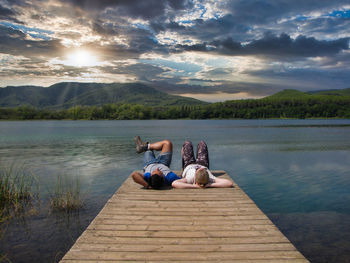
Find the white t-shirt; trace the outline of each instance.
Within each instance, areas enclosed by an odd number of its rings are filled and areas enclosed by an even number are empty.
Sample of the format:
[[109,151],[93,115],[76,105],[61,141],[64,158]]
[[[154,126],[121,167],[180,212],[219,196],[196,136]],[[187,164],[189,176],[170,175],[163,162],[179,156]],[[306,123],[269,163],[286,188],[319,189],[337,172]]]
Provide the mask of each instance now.
[[209,169],[204,166],[196,164],[191,164],[187,166],[186,167],[183,172],[182,175],[183,178],[186,178],[187,183],[192,184],[196,183],[195,182],[195,174],[196,170],[202,168],[206,168],[207,171],[209,175],[209,182],[207,183],[214,183],[216,177],[211,173]]

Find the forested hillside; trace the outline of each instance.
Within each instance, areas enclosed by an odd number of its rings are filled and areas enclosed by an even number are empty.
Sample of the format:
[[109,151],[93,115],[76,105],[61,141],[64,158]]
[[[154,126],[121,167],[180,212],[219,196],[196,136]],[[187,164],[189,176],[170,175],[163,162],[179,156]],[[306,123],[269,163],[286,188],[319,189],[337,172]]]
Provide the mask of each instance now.
[[204,102],[195,99],[171,95],[157,90],[141,83],[113,83],[109,84],[95,83],[61,82],[46,88],[38,86],[24,86],[0,88],[0,107],[14,107],[26,105],[37,108],[62,109],[66,109],[77,105],[86,106],[100,106],[113,103],[128,103],[154,106],[159,105],[165,106],[176,105],[182,105],[205,104]]
[[350,89],[322,92],[306,93],[294,90],[285,90],[268,97],[260,99],[239,100],[200,105],[188,105],[175,106],[163,105],[151,106],[138,104],[120,103],[105,104],[101,106],[74,106],[67,109],[56,110],[42,109],[26,106],[22,106],[14,108],[0,108],[0,119],[89,119],[93,120],[98,119],[179,119],[184,118],[199,119],[222,118],[239,118],[246,119],[269,118],[350,118]]

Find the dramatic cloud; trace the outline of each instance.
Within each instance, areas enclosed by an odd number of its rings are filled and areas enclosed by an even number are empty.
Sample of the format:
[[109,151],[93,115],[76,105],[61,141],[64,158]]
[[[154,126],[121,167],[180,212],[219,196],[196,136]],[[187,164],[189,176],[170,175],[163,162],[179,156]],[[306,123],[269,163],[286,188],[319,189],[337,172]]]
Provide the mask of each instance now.
[[0,53],[15,55],[21,54],[28,57],[49,56],[55,55],[59,55],[60,51],[63,47],[59,40],[43,40],[39,41],[31,39],[28,35],[19,30],[14,29],[10,27],[5,27],[0,24]]
[[328,56],[336,54],[344,50],[349,50],[349,37],[330,41],[324,40],[319,41],[312,37],[307,37],[300,35],[295,39],[291,39],[291,37],[286,34],[281,34],[280,36],[276,36],[270,33],[266,33],[263,39],[254,40],[248,44],[244,45],[234,41],[231,37],[223,40],[217,40],[207,44],[185,45],[177,45],[178,48],[182,48],[187,51],[214,52],[219,54],[237,56],[247,55],[276,56],[283,60],[285,58],[311,57],[322,56]]
[[16,19],[16,13],[12,10],[4,7],[0,5],[0,20],[7,20],[12,21],[17,23],[21,23],[20,21]]
[[347,1],[309,0],[284,1],[250,0],[243,1],[231,0],[150,0],[146,1],[136,0],[49,0],[0,0],[0,86],[25,84],[48,85],[61,81],[84,81],[117,82],[140,81],[149,83],[162,90],[176,94],[192,95],[210,100],[208,96],[213,96],[212,101],[232,93],[232,98],[264,96],[285,88],[295,88],[301,90],[339,88],[348,88],[350,81],[350,52],[349,48],[350,32],[350,5]]
[[78,8],[88,11],[103,11],[107,8],[117,8],[119,12],[125,16],[129,16],[135,18],[151,19],[160,16],[165,15],[168,9],[171,9],[175,11],[181,10],[192,7],[191,1],[183,0],[161,0],[163,1],[155,0],[140,1],[138,0],[101,0],[97,1],[93,0],[64,0],[63,2],[69,3]]

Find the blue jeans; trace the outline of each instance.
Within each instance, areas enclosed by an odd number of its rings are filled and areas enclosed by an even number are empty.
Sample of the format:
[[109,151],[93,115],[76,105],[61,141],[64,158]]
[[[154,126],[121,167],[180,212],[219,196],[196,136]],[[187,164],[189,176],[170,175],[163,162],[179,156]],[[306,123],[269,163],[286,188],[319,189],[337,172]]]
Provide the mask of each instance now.
[[172,152],[170,152],[160,153],[156,158],[153,151],[149,150],[144,153],[144,168],[151,164],[158,163],[166,165],[168,167],[170,167],[171,162],[172,158]]

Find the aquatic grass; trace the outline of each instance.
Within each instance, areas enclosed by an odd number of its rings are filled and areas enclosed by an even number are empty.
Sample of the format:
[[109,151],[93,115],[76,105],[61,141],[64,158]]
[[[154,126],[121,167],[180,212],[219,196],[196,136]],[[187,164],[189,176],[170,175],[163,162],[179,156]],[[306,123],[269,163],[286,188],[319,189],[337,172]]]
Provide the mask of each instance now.
[[[26,165],[22,164],[18,164],[14,163],[7,165],[0,163],[0,201],[1,217],[7,216],[13,211],[16,213],[25,208],[30,202],[34,197],[38,197],[39,193],[39,185],[33,173],[28,169]],[[33,189],[36,185],[37,189]]]
[[[35,197],[39,198],[39,184],[34,175],[25,164],[19,164],[15,163],[7,164],[0,162],[0,241],[4,237],[9,220],[14,217],[24,217],[27,212],[27,208],[31,206],[31,202]],[[1,252],[0,253],[0,262],[11,262],[7,255]],[[34,189],[36,185],[37,189]]]
[[8,259],[7,254],[1,254],[0,252],[0,262],[7,262],[11,263],[12,262]]
[[50,197],[50,206],[52,210],[59,211],[64,211],[69,212],[78,210],[82,208],[84,204],[83,197],[81,191],[81,184],[79,176],[70,177],[65,174],[63,175],[58,175],[56,183],[54,187],[53,191],[49,191]]

